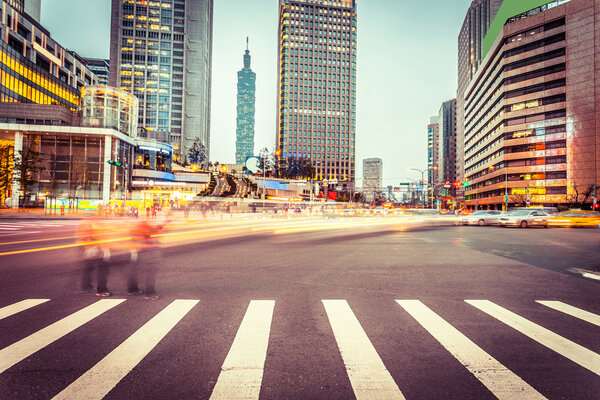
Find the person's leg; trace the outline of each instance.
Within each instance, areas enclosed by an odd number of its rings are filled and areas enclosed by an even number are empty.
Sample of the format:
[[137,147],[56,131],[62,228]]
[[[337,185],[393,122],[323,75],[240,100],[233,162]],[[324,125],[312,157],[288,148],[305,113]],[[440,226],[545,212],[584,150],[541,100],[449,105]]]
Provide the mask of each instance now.
[[92,284],[92,273],[95,267],[95,260],[90,259],[86,259],[83,263],[83,270],[81,282],[81,290],[86,291],[94,289],[94,287]]
[[108,290],[107,285],[107,278],[109,270],[109,266],[108,263],[102,260],[98,260],[96,264],[97,286],[97,294],[103,296],[110,296],[112,293]]
[[129,294],[138,295],[143,293],[138,286],[138,268],[141,260],[138,258],[135,260],[131,260],[128,264],[128,285],[127,289]]

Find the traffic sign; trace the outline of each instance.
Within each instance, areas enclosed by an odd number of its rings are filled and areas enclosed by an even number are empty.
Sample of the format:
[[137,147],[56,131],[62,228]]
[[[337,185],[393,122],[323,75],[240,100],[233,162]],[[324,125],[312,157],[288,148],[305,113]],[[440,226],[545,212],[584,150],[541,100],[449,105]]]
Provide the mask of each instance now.
[[443,196],[448,196],[449,192],[449,190],[447,189],[441,189],[438,191],[438,195]]

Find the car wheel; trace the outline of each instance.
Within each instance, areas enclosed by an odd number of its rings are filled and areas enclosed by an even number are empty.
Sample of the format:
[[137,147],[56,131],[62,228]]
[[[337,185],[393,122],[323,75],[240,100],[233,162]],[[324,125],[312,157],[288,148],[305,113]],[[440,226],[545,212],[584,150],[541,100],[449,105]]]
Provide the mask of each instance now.
[[527,228],[528,224],[527,225],[527,221],[523,221],[520,223],[520,227],[523,228]]
[[485,225],[485,221],[482,219],[481,218],[478,222],[479,227],[480,226],[484,226]]

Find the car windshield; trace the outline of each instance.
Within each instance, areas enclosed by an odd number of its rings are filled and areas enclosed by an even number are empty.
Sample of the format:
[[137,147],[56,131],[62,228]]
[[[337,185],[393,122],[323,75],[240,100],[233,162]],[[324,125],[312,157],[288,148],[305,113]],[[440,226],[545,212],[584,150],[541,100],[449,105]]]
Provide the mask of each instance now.
[[473,215],[485,215],[487,211],[483,210],[481,210],[473,212],[472,216]]
[[529,215],[530,211],[514,211],[507,214],[510,216],[524,216]]

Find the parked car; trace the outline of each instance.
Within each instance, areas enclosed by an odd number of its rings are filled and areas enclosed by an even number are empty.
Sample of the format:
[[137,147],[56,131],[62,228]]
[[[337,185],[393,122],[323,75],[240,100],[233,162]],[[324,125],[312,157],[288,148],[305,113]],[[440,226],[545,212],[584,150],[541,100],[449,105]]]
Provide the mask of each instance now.
[[518,211],[513,211],[500,218],[500,222],[501,226],[518,226],[522,228],[525,228],[529,226],[541,226],[548,227],[548,222],[549,214],[543,211],[537,210],[516,210]]
[[548,219],[548,225],[552,227],[594,227],[600,225],[600,213],[591,211],[584,211],[572,210],[570,211],[564,212],[553,215]]
[[486,225],[499,224],[500,222],[500,217],[504,215],[503,212],[495,210],[478,210],[467,216],[463,216],[461,219],[463,225],[478,225],[482,226]]

